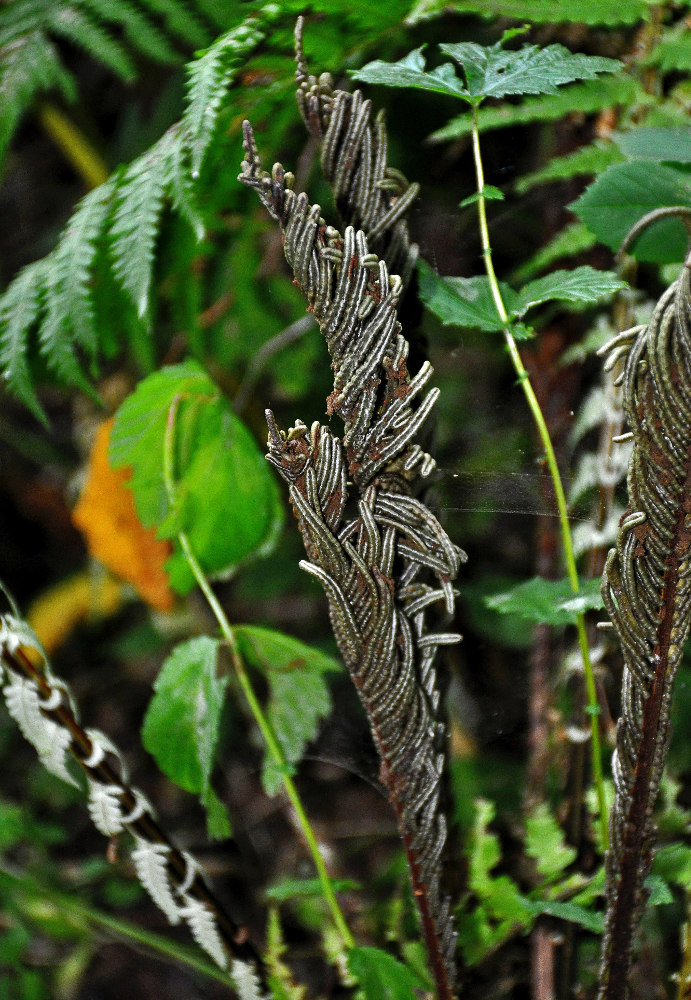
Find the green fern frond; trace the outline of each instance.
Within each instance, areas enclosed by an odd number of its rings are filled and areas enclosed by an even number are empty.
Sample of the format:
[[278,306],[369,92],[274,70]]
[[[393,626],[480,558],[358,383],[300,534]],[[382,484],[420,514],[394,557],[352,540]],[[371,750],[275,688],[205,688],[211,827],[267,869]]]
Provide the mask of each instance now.
[[114,188],[113,183],[109,181],[91,192],[81,201],[63,233],[57,247],[47,259],[51,265],[45,291],[45,313],[41,333],[49,365],[52,357],[51,345],[61,339],[69,339],[71,334],[74,341],[94,359],[98,348],[94,325],[94,312],[90,285],[92,268],[97,251],[98,241],[110,212]]
[[41,30],[32,30],[25,35],[7,40],[0,33],[0,103],[2,110],[0,117],[0,161],[3,157],[20,119],[39,93],[58,91],[68,102],[76,97],[76,85],[73,77],[62,65],[55,47]]
[[691,72],[691,36],[685,22],[680,28],[663,37],[650,53],[646,60],[646,65],[657,66],[663,73],[670,72]]
[[117,24],[121,27],[128,42],[134,49],[151,60],[163,63],[176,63],[181,61],[181,54],[170,45],[164,33],[137,7],[128,0],[80,0],[82,6],[96,15],[100,20]]
[[162,18],[170,34],[176,36],[189,47],[201,48],[210,44],[211,38],[207,29],[190,5],[182,0],[142,0],[143,5]]
[[210,143],[227,88],[241,66],[248,53],[264,39],[266,27],[274,21],[280,12],[280,8],[275,2],[264,6],[254,18],[249,18],[222,36],[205,52],[189,64],[187,74],[187,105],[183,118],[183,126],[187,134],[187,141],[191,154],[192,176],[198,175],[204,155]]
[[163,203],[175,169],[175,163],[180,151],[178,130],[173,127],[160,140],[126,169],[116,192],[114,219],[110,231],[113,240],[111,250],[115,275],[134,303],[140,319],[146,315],[149,305],[149,296],[155,247]]
[[45,416],[35,393],[28,361],[28,337],[40,314],[42,291],[46,273],[48,269],[47,260],[43,259],[24,268],[15,278],[0,298],[0,363],[6,384],[27,406],[39,419],[45,422]]
[[53,33],[64,38],[100,61],[127,83],[136,78],[137,70],[124,47],[90,14],[76,6],[58,6],[50,13],[48,24]]
[[569,154],[551,159],[540,169],[520,178],[514,187],[518,194],[523,194],[532,188],[543,183],[560,180],[568,180],[578,176],[598,174],[613,163],[621,162],[624,157],[613,143],[595,143],[583,147]]

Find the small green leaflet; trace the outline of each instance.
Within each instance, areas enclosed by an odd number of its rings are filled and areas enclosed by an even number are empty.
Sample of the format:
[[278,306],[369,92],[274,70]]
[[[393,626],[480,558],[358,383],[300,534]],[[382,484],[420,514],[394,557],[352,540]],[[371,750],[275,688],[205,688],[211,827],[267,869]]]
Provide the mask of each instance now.
[[576,903],[569,901],[547,900],[531,900],[530,905],[535,915],[544,914],[562,919],[569,922],[577,924],[597,935],[602,935],[604,928],[604,918],[602,912],[591,911]]
[[417,975],[393,956],[382,950],[374,947],[363,946],[352,948],[348,953],[348,968],[357,981],[367,1000],[418,1000],[419,995],[416,991],[426,986]]
[[154,684],[154,694],[147,709],[142,730],[142,740],[145,748],[155,759],[160,769],[182,788],[198,795],[207,812],[207,824],[210,836],[220,838],[230,835],[230,825],[225,809],[215,795],[210,784],[227,679],[218,675],[217,660],[220,641],[203,636],[192,639],[177,646],[164,663]]
[[660,162],[668,162],[691,163],[691,127],[641,127],[625,132],[614,133],[612,137],[621,152],[632,159],[654,160]]
[[[299,762],[306,746],[316,735],[320,721],[328,715],[331,709],[331,701],[326,674],[340,670],[340,664],[335,659],[289,636],[270,629],[253,626],[237,626],[234,630],[240,651],[245,661],[261,671],[269,682],[270,696],[267,714],[287,763],[291,768]],[[262,771],[262,783],[268,795],[274,796],[281,787],[281,774],[267,752]]]
[[485,185],[481,192],[476,192],[464,199],[459,203],[459,207],[463,208],[476,203],[480,200],[481,196],[486,200],[504,200],[505,197],[501,190],[494,186],[490,185]]
[[[110,447],[110,460],[114,466],[132,466],[131,484],[139,517],[145,526],[157,525],[159,537],[175,540],[184,531],[205,574],[227,574],[247,557],[264,553],[273,544],[282,517],[277,488],[265,461],[249,431],[231,409],[226,399],[197,362],[191,360],[162,369],[143,380],[117,411]],[[174,456],[175,506],[170,509],[164,481],[164,443],[167,421],[176,401]],[[166,564],[172,586],[180,593],[190,592],[195,581],[183,553],[177,548]]]
[[[491,332],[503,330],[506,325],[499,316],[491,291],[488,279],[484,276],[469,278],[450,277],[440,278],[425,261],[418,264],[420,277],[419,285],[422,302],[445,324]],[[569,271],[561,270],[529,283],[517,292],[504,283],[498,283],[510,322],[522,319],[529,310],[550,301],[559,301],[582,307],[590,306],[628,286],[614,274],[584,265]],[[521,338],[522,328],[512,328],[515,337]]]
[[575,624],[577,614],[603,607],[599,580],[588,580],[583,583],[577,593],[573,591],[568,579],[550,580],[536,577],[501,593],[495,594],[484,598],[487,606],[502,613],[515,614],[529,621],[557,626]]
[[563,832],[546,803],[540,803],[525,820],[526,834],[525,841],[527,854],[535,860],[538,873],[548,882],[552,882],[561,876],[564,870],[575,861],[577,854],[576,848],[566,845]]
[[[603,244],[617,251],[625,237],[637,221],[650,211],[665,206],[691,206],[691,176],[681,168],[677,169],[667,164],[656,164],[653,169],[649,162],[635,161],[613,165],[595,180],[571,208]],[[675,263],[683,260],[687,249],[688,239],[681,220],[671,218],[658,221],[645,230],[629,250],[638,260],[660,263]]]
[[[283,903],[291,899],[303,897],[320,897],[323,893],[323,885],[318,878],[307,879],[289,878],[284,878],[267,888],[265,894],[266,898],[277,903]],[[361,885],[353,880],[345,879],[332,879],[332,885],[335,892],[346,892],[362,889]]]
[[591,25],[606,25],[633,24],[645,18],[649,9],[646,0],[490,0],[489,0],[419,0],[406,19],[406,23],[413,24],[439,14],[454,12],[470,14],[475,17],[490,18],[510,17],[535,23],[546,23],[575,22]]
[[617,60],[572,53],[561,45],[550,45],[543,49],[533,45],[526,45],[517,50],[503,49],[503,42],[517,32],[513,31],[495,45],[486,47],[471,43],[441,44],[440,49],[462,67],[465,83],[457,76],[452,64],[448,63],[430,71],[426,70],[422,47],[413,51],[397,63],[387,63],[379,60],[351,73],[355,79],[373,84],[428,90],[459,98],[477,107],[484,99],[525,94],[554,94],[561,85],[579,80],[594,79],[599,73],[616,71],[621,65]]

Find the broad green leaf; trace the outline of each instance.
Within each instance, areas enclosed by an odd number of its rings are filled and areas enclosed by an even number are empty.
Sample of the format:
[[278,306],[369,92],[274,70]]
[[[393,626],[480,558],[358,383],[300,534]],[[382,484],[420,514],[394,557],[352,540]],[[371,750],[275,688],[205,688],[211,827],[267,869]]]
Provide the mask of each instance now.
[[666,881],[656,874],[651,874],[645,880],[644,885],[649,894],[648,901],[648,905],[653,906],[667,905],[674,902],[674,897]]
[[[272,544],[282,517],[277,488],[264,459],[249,431],[234,413],[214,383],[196,362],[190,361],[162,369],[142,381],[117,412],[110,445],[110,459],[114,466],[132,466],[131,485],[138,513],[145,526],[157,525],[159,536],[176,541],[178,534],[184,531],[199,562],[206,574],[227,574],[249,556],[263,553]],[[175,408],[175,442],[174,455],[175,507],[170,509],[163,476],[165,429],[170,414]],[[184,594],[194,587],[194,580],[184,555],[177,547],[166,566],[173,588]]]
[[656,852],[654,866],[654,872],[668,883],[679,885],[687,889],[691,882],[691,847],[685,843],[677,842],[660,847]]
[[568,579],[550,580],[536,577],[504,592],[484,598],[489,607],[503,613],[517,614],[529,621],[557,626],[575,624],[577,614],[592,609],[603,608],[599,580],[591,580],[584,582],[577,593],[573,592]]
[[618,278],[613,272],[597,270],[587,265],[583,265],[572,270],[559,270],[529,283],[518,292],[517,300],[512,308],[513,315],[521,317],[530,309],[549,301],[561,301],[583,306],[593,305],[600,301],[628,288],[627,283]]
[[525,839],[526,853],[535,860],[538,873],[548,882],[552,882],[561,876],[565,868],[573,863],[577,855],[576,849],[566,845],[563,831],[546,804],[542,803],[526,818],[526,835]]
[[691,71],[691,36],[688,30],[688,26],[682,22],[677,26],[681,29],[681,33],[671,34],[662,38],[653,48],[644,61],[644,65],[650,65],[657,66],[664,73],[671,72],[678,73]]
[[469,0],[418,0],[406,20],[410,25],[452,11],[489,19],[508,17],[535,23],[547,23],[576,22],[589,25],[608,25],[633,24],[645,18],[648,12],[648,3],[644,0],[557,0]]
[[[602,242],[616,251],[634,224],[647,213],[662,206],[691,205],[691,175],[667,165],[635,161],[630,163],[615,164],[598,177],[571,208]],[[663,219],[647,228],[629,250],[638,260],[662,263],[671,263],[684,260],[688,241],[684,227],[678,219]]]
[[[437,275],[429,265],[422,261],[418,264],[419,278],[419,293],[424,304],[446,325],[478,329],[487,332],[501,331],[505,326],[498,313],[487,278],[481,275],[472,278],[444,277]],[[508,286],[500,282],[500,290],[506,307],[510,308],[516,300],[516,293]]]
[[367,1000],[418,1000],[419,994],[415,991],[425,986],[418,976],[393,956],[378,948],[366,946],[352,948],[348,953],[348,968],[357,981]]
[[641,127],[626,132],[614,133],[612,138],[618,147],[628,158],[635,159],[691,163],[691,127]]
[[202,635],[177,646],[164,663],[154,683],[154,694],[147,709],[142,730],[143,745],[155,759],[160,769],[182,788],[197,795],[210,808],[211,826],[216,832],[227,832],[228,825],[223,826],[223,807],[212,791],[210,783],[227,678],[218,676],[217,658],[220,641]]
[[431,71],[425,70],[425,61],[423,54],[424,46],[410,52],[398,62],[392,63],[376,60],[355,71],[349,71],[353,79],[367,83],[395,87],[403,87],[431,91],[466,100],[470,99],[468,91],[456,74],[452,64],[447,63]]
[[[654,103],[654,98],[645,94],[639,84],[631,78],[620,74],[569,85],[555,94],[529,97],[515,105],[505,103],[498,107],[481,107],[478,112],[478,127],[480,132],[539,121],[555,121],[570,113],[591,114],[609,107],[628,107],[634,104],[644,105]],[[470,134],[472,126],[471,116],[467,113],[453,119],[429,137],[429,141],[436,142],[451,140]]]
[[[289,767],[296,765],[302,757],[306,746],[316,735],[320,721],[328,715],[331,709],[331,701],[326,674],[340,670],[340,664],[335,659],[289,636],[270,629],[253,626],[237,626],[235,632],[241,654],[245,660],[263,672],[269,684],[270,696],[267,714]],[[262,771],[262,783],[267,794],[274,796],[281,787],[281,775],[267,752]]]
[[517,50],[504,49],[501,42],[488,47],[469,42],[440,44],[441,50],[462,66],[470,97],[479,99],[528,94],[555,94],[560,86],[577,81],[596,78],[600,73],[615,72],[622,64],[617,60],[572,53],[562,45],[556,44],[543,48],[533,45],[524,45]]

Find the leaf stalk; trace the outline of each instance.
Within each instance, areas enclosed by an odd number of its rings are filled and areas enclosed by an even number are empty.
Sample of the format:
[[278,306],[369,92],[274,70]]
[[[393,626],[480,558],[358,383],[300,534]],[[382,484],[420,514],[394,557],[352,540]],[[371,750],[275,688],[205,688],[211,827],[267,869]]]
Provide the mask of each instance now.
[[[478,217],[483,260],[493,299],[499,316],[505,327],[503,332],[507,348],[538,432],[553,485],[559,517],[563,549],[568,576],[572,590],[578,593],[579,581],[564,489],[548,427],[511,331],[509,317],[504,304],[493,264],[488,228],[484,190],[484,176],[478,126],[478,105],[474,103],[472,111],[472,141],[476,176]],[[591,754],[594,783],[598,800],[600,833],[603,850],[609,846],[608,815],[602,767],[602,755],[598,717],[600,712],[594,675],[590,654],[584,614],[580,611],[576,617],[577,636],[583,664],[591,732]]]

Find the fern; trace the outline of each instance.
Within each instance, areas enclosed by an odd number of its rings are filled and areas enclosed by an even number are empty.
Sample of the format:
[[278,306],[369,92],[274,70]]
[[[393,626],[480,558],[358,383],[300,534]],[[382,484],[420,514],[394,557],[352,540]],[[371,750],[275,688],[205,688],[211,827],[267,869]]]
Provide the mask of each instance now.
[[0,21],[0,100],[2,104],[2,114],[0,118],[0,163],[4,157],[8,146],[21,118],[38,94],[55,90],[68,102],[76,97],[76,87],[73,76],[62,66],[55,46],[41,31],[33,30],[18,38],[7,32],[3,33]]
[[100,22],[92,17],[90,13],[76,6],[57,6],[47,17],[47,27],[60,37],[80,48],[99,61],[125,82],[132,82],[137,76],[136,66],[126,49]]
[[[200,239],[205,229],[195,201],[194,183],[189,164],[193,156],[199,164],[212,138],[218,115],[227,89],[249,52],[265,37],[266,25],[277,16],[278,6],[271,4],[223,36],[191,66],[188,87],[188,107],[182,122],[170,128],[151,148],[81,201],[51,254],[22,271],[0,297],[0,360],[7,386],[40,418],[45,419],[35,392],[29,360],[32,330],[37,327],[40,349],[48,368],[65,384],[89,390],[81,368],[80,350],[91,361],[95,361],[100,343],[94,317],[94,282],[99,246],[109,239],[115,277],[143,320],[148,312],[156,245],[164,203],[169,202],[189,221]],[[204,114],[204,108],[213,106],[213,114]]]
[[415,23],[442,12],[451,11],[487,18],[509,17],[522,21],[526,20],[538,23],[555,23],[572,21],[592,25],[605,25],[609,26],[633,24],[645,18],[649,8],[646,0],[561,0],[557,3],[553,0],[419,0],[408,17],[409,23]]
[[514,187],[518,194],[523,194],[537,185],[547,182],[565,180],[586,175],[598,174],[612,164],[622,161],[624,157],[612,143],[593,143],[564,156],[551,159],[541,168],[520,178]]

